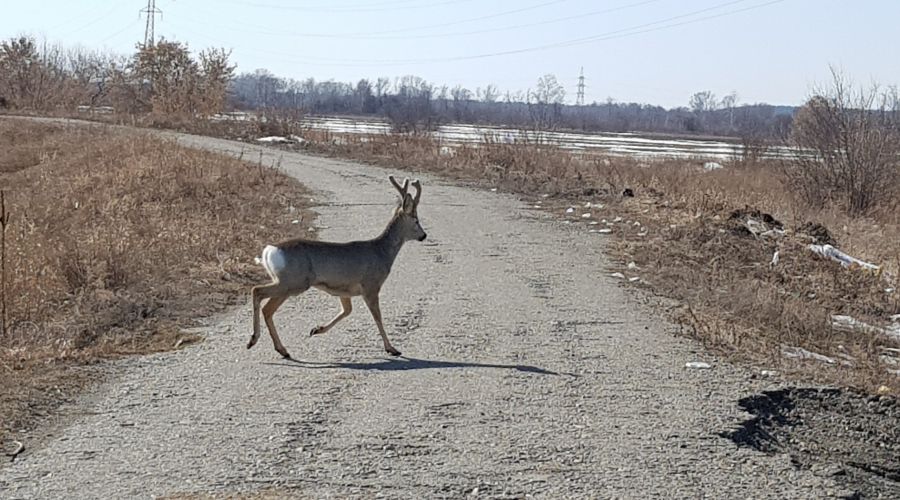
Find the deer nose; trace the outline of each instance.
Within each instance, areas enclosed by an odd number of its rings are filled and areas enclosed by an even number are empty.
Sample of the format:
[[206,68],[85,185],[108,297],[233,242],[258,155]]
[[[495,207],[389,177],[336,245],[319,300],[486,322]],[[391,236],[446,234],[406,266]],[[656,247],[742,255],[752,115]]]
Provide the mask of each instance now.
[[418,240],[419,242],[423,241],[427,238],[427,234],[423,233],[423,234]]

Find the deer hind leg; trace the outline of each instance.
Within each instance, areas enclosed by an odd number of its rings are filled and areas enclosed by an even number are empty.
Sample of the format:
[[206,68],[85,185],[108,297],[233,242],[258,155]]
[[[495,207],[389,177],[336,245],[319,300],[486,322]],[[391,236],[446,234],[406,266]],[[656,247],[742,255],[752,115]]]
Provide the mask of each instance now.
[[260,308],[262,300],[283,295],[284,293],[281,287],[278,283],[273,283],[269,284],[256,286],[252,288],[251,295],[253,306],[253,330],[251,338],[248,343],[247,348],[250,349],[257,343],[260,335]]
[[374,294],[364,294],[364,300],[370,311],[376,324],[383,342],[385,351],[394,356],[398,356],[402,354],[392,346],[386,334],[383,326],[378,294],[374,292]]
[[254,286],[251,291],[251,295],[253,307],[253,328],[252,335],[247,345],[247,349],[252,348],[258,341],[260,334],[260,321],[259,323],[261,301],[266,298],[271,297],[270,293],[276,285],[274,284],[270,284],[268,285],[264,285]]
[[317,326],[310,331],[310,336],[318,335],[326,333],[340,321],[346,317],[349,316],[352,311],[352,302],[350,297],[340,297],[340,300],[342,308],[341,312],[325,325]]
[[262,313],[267,327],[273,342],[275,350],[285,358],[291,360],[291,356],[281,342],[276,330],[273,319],[273,315],[277,310],[287,299],[289,295],[280,295],[270,298],[262,309]]

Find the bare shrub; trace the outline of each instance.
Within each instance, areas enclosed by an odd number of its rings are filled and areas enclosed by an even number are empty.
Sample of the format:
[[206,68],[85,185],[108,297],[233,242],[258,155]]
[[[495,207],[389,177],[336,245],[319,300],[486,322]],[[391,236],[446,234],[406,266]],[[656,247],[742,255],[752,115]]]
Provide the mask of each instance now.
[[864,214],[880,204],[892,203],[900,185],[900,124],[898,102],[891,93],[883,92],[875,85],[870,88],[857,88],[837,71],[832,71],[833,79],[830,88],[819,90],[796,114],[790,143],[796,150],[794,160],[787,164],[786,172],[809,204],[820,207],[830,202],[835,203],[851,214]]

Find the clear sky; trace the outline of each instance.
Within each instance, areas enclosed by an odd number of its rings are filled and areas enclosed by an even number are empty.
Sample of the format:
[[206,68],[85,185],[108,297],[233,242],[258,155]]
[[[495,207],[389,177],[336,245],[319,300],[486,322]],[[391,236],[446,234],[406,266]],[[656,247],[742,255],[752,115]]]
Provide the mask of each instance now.
[[[503,90],[526,90],[544,73],[554,73],[567,90],[567,101],[574,101],[580,67],[584,68],[587,102],[607,100],[660,104],[667,107],[686,105],[692,92],[709,89],[719,96],[735,91],[742,103],[800,104],[814,84],[827,81],[829,64],[837,66],[859,83],[900,84],[900,0],[469,0],[156,0],[162,16],[156,18],[156,35],[187,42],[194,51],[214,45],[231,49],[239,72],[265,68],[280,76],[354,82],[362,78],[392,77],[413,74],[435,83],[475,88],[493,83]],[[139,13],[148,0],[5,0],[0,8],[0,37],[30,34],[52,41],[129,53],[143,38],[145,24]]]

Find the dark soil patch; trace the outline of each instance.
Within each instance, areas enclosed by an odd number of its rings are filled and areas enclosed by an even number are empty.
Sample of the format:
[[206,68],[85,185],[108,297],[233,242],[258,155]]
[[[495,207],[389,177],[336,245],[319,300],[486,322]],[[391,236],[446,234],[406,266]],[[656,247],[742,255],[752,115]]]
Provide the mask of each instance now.
[[792,388],[778,391],[769,391],[742,399],[740,405],[755,416],[735,431],[724,435],[740,445],[751,447],[770,454],[787,453],[798,467],[809,469],[818,474],[831,476],[836,482],[856,492],[854,498],[900,498],[900,401],[889,396],[867,396],[835,389],[808,389]]

